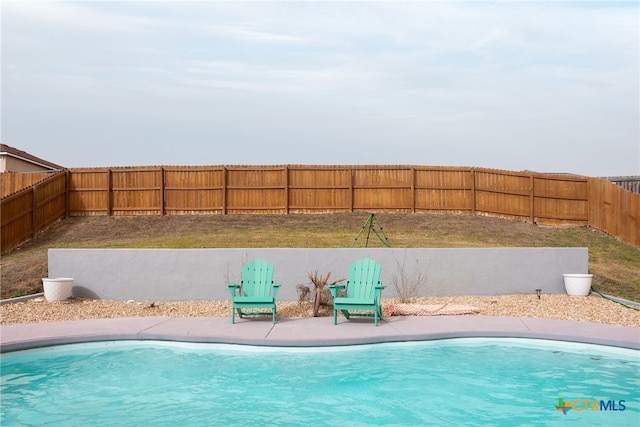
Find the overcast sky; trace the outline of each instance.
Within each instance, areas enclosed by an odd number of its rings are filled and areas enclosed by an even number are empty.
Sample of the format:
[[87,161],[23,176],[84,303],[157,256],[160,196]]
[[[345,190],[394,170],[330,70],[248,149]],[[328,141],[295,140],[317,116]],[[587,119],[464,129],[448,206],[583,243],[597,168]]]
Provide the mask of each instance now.
[[401,2],[361,1],[274,1],[270,2],[174,1],[57,1],[1,0],[2,77],[0,138],[4,143],[66,167],[171,165],[300,164],[388,164],[485,167],[512,170],[573,173],[591,176],[640,175],[640,13],[638,1],[423,1]]

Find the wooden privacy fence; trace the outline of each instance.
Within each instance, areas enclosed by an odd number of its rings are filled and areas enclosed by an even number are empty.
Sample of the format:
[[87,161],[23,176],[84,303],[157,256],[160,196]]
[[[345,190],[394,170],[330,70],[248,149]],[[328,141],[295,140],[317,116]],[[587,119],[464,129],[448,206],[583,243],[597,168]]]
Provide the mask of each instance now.
[[2,183],[0,190],[0,198],[3,198],[40,182],[52,176],[54,172],[29,172],[25,173],[11,172],[2,172],[0,176]]
[[[35,235],[38,229],[11,232],[12,238],[5,240],[5,228],[13,224],[26,227],[36,220],[18,219],[21,207],[26,212],[38,211],[38,206],[48,206],[47,212],[57,212],[57,216],[112,215],[246,214],[328,213],[357,211],[410,213],[429,212],[445,212],[494,215],[536,223],[556,225],[565,224],[591,225],[636,246],[640,246],[640,195],[631,193],[603,179],[574,176],[502,171],[493,169],[415,166],[284,166],[128,167],[121,168],[71,169],[47,190],[32,190],[31,205],[24,204],[29,196],[19,203],[5,224],[5,199],[2,200],[2,248],[9,248],[21,236]],[[57,195],[49,194],[53,187],[57,188]],[[47,185],[47,181],[35,187]],[[43,201],[37,198],[42,193]]]
[[[61,171],[53,174],[47,174],[48,177],[29,187],[1,199],[0,204],[0,241],[2,254],[33,238],[51,224],[66,215],[67,207],[68,171]],[[4,177],[3,173],[3,188],[4,186]]]
[[632,177],[631,175],[626,177],[610,177],[604,178],[627,190],[636,193],[640,194],[640,177],[636,176]]

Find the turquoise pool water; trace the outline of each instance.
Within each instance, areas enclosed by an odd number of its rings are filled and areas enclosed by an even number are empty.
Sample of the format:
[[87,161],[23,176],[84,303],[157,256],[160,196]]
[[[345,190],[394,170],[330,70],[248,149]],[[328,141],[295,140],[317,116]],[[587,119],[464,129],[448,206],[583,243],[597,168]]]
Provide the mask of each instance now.
[[[468,338],[420,342],[317,348],[283,348],[139,341],[122,341],[67,345],[2,354],[0,420],[3,426],[43,425],[160,426],[346,425],[350,426],[367,425],[637,425],[640,420],[640,352],[608,347],[537,340]],[[574,406],[565,412],[556,409],[560,398]]]

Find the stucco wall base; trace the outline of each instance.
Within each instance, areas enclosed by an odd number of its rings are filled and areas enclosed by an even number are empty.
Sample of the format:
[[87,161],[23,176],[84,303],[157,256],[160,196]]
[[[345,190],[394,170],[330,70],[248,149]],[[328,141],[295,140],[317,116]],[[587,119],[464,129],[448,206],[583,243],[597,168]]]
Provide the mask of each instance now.
[[362,257],[370,257],[381,263],[383,284],[387,286],[382,297],[391,298],[397,296],[395,284],[402,280],[415,281],[421,276],[424,280],[415,296],[495,295],[533,293],[539,288],[545,293],[565,293],[562,273],[588,273],[588,248],[425,248],[395,249],[383,248],[335,249],[252,248],[248,249],[50,249],[48,253],[49,277],[74,277],[73,295],[79,297],[119,300],[154,301],[209,300],[229,300],[227,284],[239,281],[242,263],[254,258],[263,258],[274,264],[276,281],[281,284],[278,300],[293,301],[298,299],[296,284],[311,285],[307,277],[308,272],[331,273],[331,280],[347,278],[349,264]]

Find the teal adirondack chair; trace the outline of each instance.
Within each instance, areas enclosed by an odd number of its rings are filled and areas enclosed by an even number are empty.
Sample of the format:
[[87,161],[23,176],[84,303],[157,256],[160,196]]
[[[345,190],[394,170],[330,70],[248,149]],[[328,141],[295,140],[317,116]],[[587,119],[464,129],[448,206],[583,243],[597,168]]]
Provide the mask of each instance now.
[[[349,276],[346,284],[336,284],[329,287],[334,300],[333,321],[337,325],[337,312],[340,311],[348,320],[351,316],[370,317],[374,317],[374,323],[377,327],[379,317],[382,318],[381,296],[382,290],[385,288],[380,281],[381,265],[372,259],[364,258],[350,265]],[[343,291],[344,296],[339,296],[339,291]],[[359,312],[353,313],[349,310],[354,310]]]
[[[236,311],[241,319],[246,316],[259,316],[272,315],[272,323],[276,324],[276,303],[275,298],[280,286],[273,281],[273,273],[274,269],[272,265],[266,261],[261,259],[255,259],[246,263],[242,269],[242,277],[239,284],[228,284],[228,288],[231,294],[232,300],[232,313],[231,319],[234,324]],[[243,311],[243,309],[264,309],[267,308],[271,311]]]

